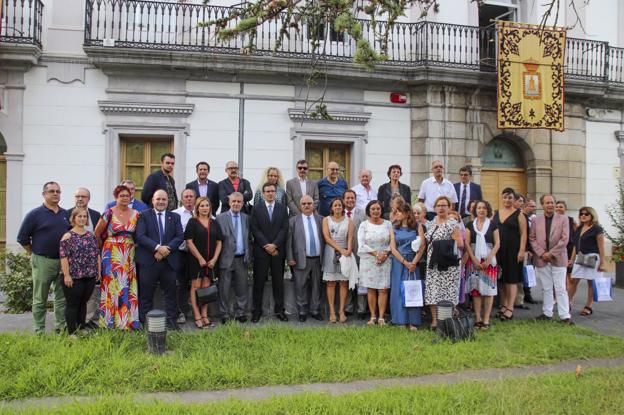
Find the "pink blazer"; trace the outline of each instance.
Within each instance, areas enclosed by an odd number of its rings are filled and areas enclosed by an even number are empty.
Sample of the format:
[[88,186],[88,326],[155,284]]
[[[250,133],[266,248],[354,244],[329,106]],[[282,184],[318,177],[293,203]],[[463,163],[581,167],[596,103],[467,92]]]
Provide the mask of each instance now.
[[[550,263],[556,267],[567,267],[567,251],[566,247],[569,240],[569,227],[568,218],[564,215],[555,213],[552,221],[549,240],[550,253],[555,257]],[[538,267],[544,267],[547,263],[540,258],[542,254],[546,252],[546,236],[545,217],[543,214],[534,218],[532,222],[529,237],[532,249],[536,255],[535,264]]]

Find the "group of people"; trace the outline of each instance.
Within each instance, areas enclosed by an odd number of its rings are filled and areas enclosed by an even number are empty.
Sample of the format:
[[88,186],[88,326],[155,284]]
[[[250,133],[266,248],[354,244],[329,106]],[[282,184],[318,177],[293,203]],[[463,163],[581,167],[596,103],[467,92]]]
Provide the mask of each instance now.
[[[432,163],[432,176],[422,182],[417,203],[411,206],[411,188],[400,181],[402,166],[392,164],[387,171],[389,181],[376,190],[371,187],[372,173],[366,169],[360,172],[358,184],[349,190],[336,162],[327,163],[327,175],[317,182],[309,178],[307,160],[296,162],[297,176],[285,183],[278,168],[267,168],[255,193],[247,180],[240,177],[237,162],[231,161],[225,165],[226,178],[218,183],[208,179],[210,165],[203,161],[196,165],[197,178],[186,185],[179,198],[172,175],[176,157],[168,152],[161,157],[161,168],[147,177],[139,200],[135,198],[136,184],[126,179],[113,190],[114,200],[107,204],[102,215],[89,207],[90,191],[82,186],[74,192],[75,206],[67,212],[59,206],[61,190],[57,182],[47,182],[43,187],[44,204],[25,215],[17,240],[32,256],[34,328],[38,333],[45,330],[45,306],[50,288],[54,289],[56,330],[66,327],[70,334],[94,324],[104,328],[137,329],[144,325],[158,286],[162,289],[169,329],[175,329],[191,314],[196,328],[212,327],[207,305],[197,304],[196,291],[218,282],[221,322],[233,319],[244,324],[248,318],[249,266],[253,267],[251,320],[254,324],[262,319],[265,286],[270,275],[275,318],[288,322],[284,301],[284,276],[286,264],[291,268],[298,321],[323,320],[322,285],[324,281],[330,323],[346,323],[349,314],[356,312],[362,319],[370,312],[369,324],[385,325],[389,310],[392,323],[415,330],[422,325],[423,309],[406,301],[405,280],[421,281],[423,305],[430,309],[433,329],[437,323],[437,303],[470,303],[474,309],[478,328],[488,328],[495,296],[499,298],[498,318],[511,321],[515,308],[533,300],[523,285],[524,266],[534,264],[545,292],[542,319],[552,319],[555,299],[560,320],[571,324],[570,303],[580,279],[594,279],[604,269],[604,236],[595,211],[589,207],[580,208],[578,228],[573,219],[565,217],[565,203],[545,194],[540,199],[544,215],[535,216],[535,203],[508,188],[502,192],[502,207],[496,213],[482,196],[480,185],[473,183],[470,166],[460,168],[460,183],[453,184],[444,178],[444,165],[437,160]],[[590,292],[582,316],[593,313]]]

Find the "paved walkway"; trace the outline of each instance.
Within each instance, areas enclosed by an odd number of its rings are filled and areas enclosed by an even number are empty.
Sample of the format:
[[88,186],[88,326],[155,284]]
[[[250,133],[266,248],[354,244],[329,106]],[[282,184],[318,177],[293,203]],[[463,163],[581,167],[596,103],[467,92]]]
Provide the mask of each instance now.
[[[624,337],[624,289],[613,288],[614,302],[607,302],[595,303],[593,316],[583,317],[579,314],[585,303],[587,284],[581,282],[573,308],[573,320],[576,324],[590,328],[603,334]],[[33,332],[32,325],[32,317],[30,313],[22,314],[0,314],[0,332]],[[519,320],[534,318],[541,314],[542,304],[530,305],[530,310],[515,309],[514,318]],[[310,318],[304,323],[299,323],[294,315],[290,315],[290,320],[288,324],[294,327],[311,327],[328,325],[327,321],[319,322]],[[359,320],[353,315],[349,320],[348,325],[364,325],[366,321]],[[539,286],[531,290],[535,299],[541,302],[541,289]],[[53,331],[53,315],[49,313],[47,319],[47,331]],[[195,330],[192,320],[183,326],[183,330]],[[272,317],[263,317],[260,324],[278,321]]]
[[[173,392],[140,393],[132,395],[136,402],[149,403],[153,402],[193,404],[212,403],[233,398],[243,400],[262,400],[304,393],[326,393],[335,396],[358,392],[371,391],[380,388],[396,386],[448,384],[471,381],[493,381],[505,379],[546,374],[563,373],[574,373],[579,365],[584,370],[590,368],[611,368],[624,366],[624,358],[618,359],[596,359],[572,361],[551,365],[526,366],[517,368],[470,370],[455,373],[415,377],[393,378],[350,382],[346,383],[325,383],[290,385],[283,385],[215,391],[195,391]],[[30,407],[42,407],[51,408],[74,402],[89,402],[95,397],[79,396],[64,397],[39,398],[17,401],[0,401],[0,413],[4,409],[24,409]]]

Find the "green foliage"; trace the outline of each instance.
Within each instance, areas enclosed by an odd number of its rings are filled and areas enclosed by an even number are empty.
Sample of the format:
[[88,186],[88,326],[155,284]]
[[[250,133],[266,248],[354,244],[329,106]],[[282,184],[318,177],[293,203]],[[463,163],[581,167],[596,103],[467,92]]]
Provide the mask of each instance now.
[[613,226],[616,230],[616,234],[609,234],[607,231],[607,238],[613,243],[613,260],[616,262],[624,262],[624,185],[619,182],[617,190],[617,199],[615,203],[607,207],[607,214]]
[[357,43],[357,49],[353,59],[355,63],[361,64],[370,70],[374,69],[374,65],[381,60],[380,56],[371,48],[370,44],[367,40],[361,39]]
[[437,342],[435,334],[429,331],[411,332],[401,327],[339,327],[301,328],[274,324],[260,327],[241,326],[232,324],[208,331],[168,333],[167,344],[169,352],[160,357],[147,354],[146,332],[124,333],[116,331],[99,331],[84,338],[72,339],[65,336],[39,336],[24,334],[0,334],[0,399],[70,395],[125,394],[136,392],[199,390],[215,390],[270,385],[352,381],[362,379],[414,376],[493,367],[514,367],[533,364],[544,364],[573,359],[624,357],[624,339],[600,335],[588,329],[551,323],[513,322],[509,324],[496,324],[487,332],[478,334],[475,341],[461,343]]
[[30,259],[26,254],[18,254],[6,251],[0,252],[0,260],[4,265],[3,271],[0,274],[0,290],[5,294],[6,298],[5,305],[10,313],[21,313],[32,310],[32,273]]

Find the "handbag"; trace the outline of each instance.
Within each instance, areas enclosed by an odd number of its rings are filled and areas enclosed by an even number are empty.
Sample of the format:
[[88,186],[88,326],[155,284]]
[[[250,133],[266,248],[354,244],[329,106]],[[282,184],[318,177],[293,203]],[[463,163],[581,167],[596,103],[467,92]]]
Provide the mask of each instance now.
[[[435,264],[440,271],[446,271],[448,267],[459,266],[459,259],[457,255],[455,239],[444,239],[442,240],[432,240],[432,252],[429,267],[431,270]],[[432,233],[432,239],[438,227],[437,224]]]
[[[211,279],[214,283],[208,287],[204,287],[196,289],[196,297],[198,305],[202,305],[218,301],[219,299],[218,283],[214,277],[214,270],[210,269],[207,270],[212,272]],[[203,269],[198,272],[203,272]]]
[[591,268],[595,269],[598,262],[598,259],[596,255],[590,254],[583,254],[579,252],[576,256],[575,261],[575,263],[585,267]]
[[[424,307],[423,290],[422,282],[415,278],[415,273],[408,273],[408,280],[401,280],[401,294],[403,301],[403,305],[406,307]],[[412,274],[414,277],[412,280]]]
[[602,278],[597,278],[591,281],[593,289],[593,300],[596,302],[613,301],[612,284],[612,279],[609,277],[600,277]]
[[475,320],[472,314],[467,313],[459,308],[459,315],[456,317],[448,318],[438,323],[437,331],[439,335],[450,340],[454,343],[458,341],[467,340],[474,340],[474,334]]
[[523,267],[523,270],[524,278],[523,285],[524,287],[529,288],[535,287],[537,284],[536,279],[536,275],[535,270],[533,265],[527,265]]

